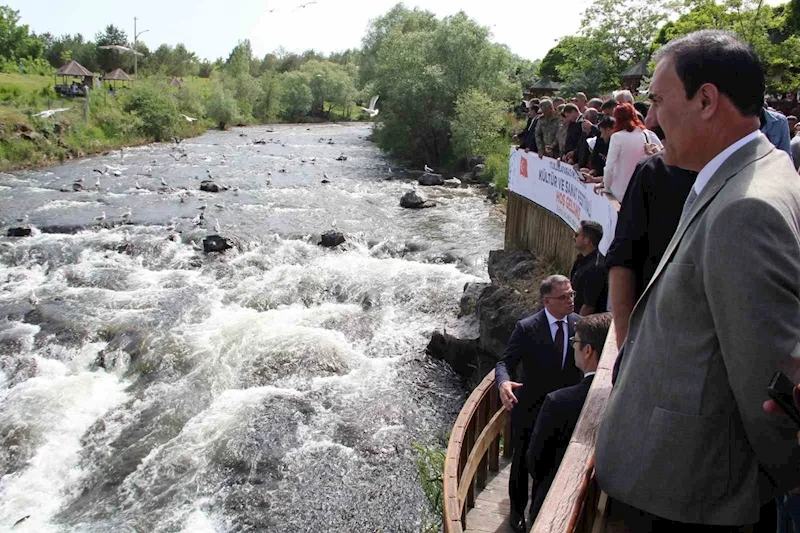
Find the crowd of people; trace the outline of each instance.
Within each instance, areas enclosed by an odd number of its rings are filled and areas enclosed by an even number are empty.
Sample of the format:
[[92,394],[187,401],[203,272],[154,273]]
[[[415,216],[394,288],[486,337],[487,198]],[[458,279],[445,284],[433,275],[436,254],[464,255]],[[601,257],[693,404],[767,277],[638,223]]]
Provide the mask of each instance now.
[[532,526],[561,462],[589,391],[612,321],[619,351],[612,378],[613,388],[597,437],[594,468],[599,486],[609,497],[607,519],[620,530],[633,533],[682,531],[800,532],[800,443],[793,422],[768,403],[767,386],[778,370],[800,382],[800,129],[795,118],[766,107],[764,70],[752,49],[731,33],[705,30],[671,41],[658,52],[647,103],[637,102],[629,91],[619,91],[610,98],[534,99],[526,101],[530,118],[518,138],[519,148],[571,164],[598,194],[610,194],[621,203],[613,241],[604,257],[598,248],[604,229],[597,221],[583,221],[575,235],[577,258],[569,276],[551,275],[538,287],[543,310],[518,322],[495,372],[502,403],[511,413],[513,455],[509,486],[511,528],[520,532]]

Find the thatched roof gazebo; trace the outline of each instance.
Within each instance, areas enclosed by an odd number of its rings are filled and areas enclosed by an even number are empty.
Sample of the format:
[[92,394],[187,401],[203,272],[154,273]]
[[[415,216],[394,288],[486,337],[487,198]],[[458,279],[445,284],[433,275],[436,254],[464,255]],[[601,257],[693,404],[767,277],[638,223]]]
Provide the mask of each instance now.
[[[63,94],[66,96],[85,96],[82,86],[92,87],[93,81],[95,75],[76,61],[72,60],[57,70],[54,77],[62,76],[62,83],[60,86],[55,78],[55,90],[57,94]],[[83,79],[80,87],[72,91],[67,84],[66,77],[74,77]]]
[[169,83],[170,87],[177,88],[181,89],[184,88],[184,83],[182,79],[177,78],[173,78]]
[[621,73],[620,78],[622,87],[631,91],[635,96],[643,79],[650,74],[648,70],[649,59],[643,59]]
[[529,93],[534,97],[538,98],[555,94],[561,87],[559,83],[553,81],[548,78],[543,78],[538,81],[529,87]]
[[131,84],[132,80],[129,75],[119,68],[117,68],[111,72],[104,75],[102,79],[104,81],[112,81],[112,87],[115,87],[116,82],[127,82]]

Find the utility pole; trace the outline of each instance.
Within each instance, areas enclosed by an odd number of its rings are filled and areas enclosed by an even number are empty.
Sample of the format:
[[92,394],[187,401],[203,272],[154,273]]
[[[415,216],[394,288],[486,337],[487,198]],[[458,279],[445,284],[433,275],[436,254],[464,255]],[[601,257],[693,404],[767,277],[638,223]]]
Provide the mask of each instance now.
[[137,48],[138,36],[150,30],[144,30],[137,33],[137,17],[134,17],[134,79],[138,79],[138,52]]

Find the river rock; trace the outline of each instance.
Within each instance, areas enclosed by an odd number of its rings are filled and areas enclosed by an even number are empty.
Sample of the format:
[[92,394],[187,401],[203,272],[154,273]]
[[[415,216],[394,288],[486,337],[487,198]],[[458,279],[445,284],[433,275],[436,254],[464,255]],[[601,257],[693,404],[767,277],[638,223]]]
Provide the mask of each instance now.
[[325,247],[334,247],[345,242],[345,237],[341,232],[337,232],[332,230],[330,230],[321,235],[321,240],[319,245]]
[[400,201],[400,206],[406,208],[410,208],[414,209],[434,207],[436,202],[426,200],[422,195],[412,190],[404,194]]
[[477,180],[481,180],[485,177],[486,171],[485,164],[481,163],[476,165],[472,168],[472,178]]
[[443,185],[444,180],[441,174],[430,173],[426,172],[418,178],[418,184],[426,186]]
[[340,156],[334,159],[337,161],[347,161],[348,157],[344,155],[340,155]]
[[482,292],[476,303],[476,309],[472,316],[476,317],[479,323],[479,348],[498,360],[502,357],[507,343],[518,321],[535,313],[538,309],[530,304],[530,298],[525,298],[522,293],[507,285],[493,284]]
[[446,187],[457,188],[461,186],[462,182],[458,178],[452,177],[452,178],[445,180],[444,179],[443,185]]
[[459,317],[467,316],[473,314],[478,300],[485,289],[490,286],[490,283],[482,282],[468,282],[465,286],[459,305],[460,309]]
[[221,187],[212,181],[210,180],[203,180],[200,185],[200,190],[206,192],[217,193],[223,190],[227,190],[223,187]]
[[203,238],[203,249],[204,253],[211,253],[222,252],[233,247],[229,240],[218,235],[211,235]]
[[477,165],[484,165],[485,163],[485,157],[483,156],[475,156],[477,157],[472,157],[468,158],[467,162],[468,168],[471,172]]
[[8,237],[26,237],[32,235],[32,229],[28,226],[22,226],[20,227],[13,227],[8,229],[7,234]]
[[480,348],[480,324],[475,314],[455,319],[448,320],[442,328],[435,331],[426,349],[429,356],[446,361],[453,369],[457,373],[466,379],[468,386],[475,385],[495,366],[497,359]]
[[526,250],[507,251],[505,250],[493,250],[489,252],[488,266],[488,273],[492,282],[512,282],[528,280],[534,277],[537,264],[535,255],[531,252]]

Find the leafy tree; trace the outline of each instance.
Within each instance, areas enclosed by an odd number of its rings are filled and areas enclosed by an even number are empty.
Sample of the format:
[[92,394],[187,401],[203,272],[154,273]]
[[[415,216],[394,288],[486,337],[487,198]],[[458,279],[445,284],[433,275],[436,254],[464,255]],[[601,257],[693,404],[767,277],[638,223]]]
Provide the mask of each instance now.
[[[95,43],[97,47],[107,45],[118,45],[127,46],[128,44],[126,33],[112,24],[106,27],[104,31],[96,34],[95,39]],[[100,70],[104,72],[109,72],[117,68],[121,68],[124,62],[119,51],[115,50],[102,50],[98,48],[97,53],[97,64]]]
[[156,87],[148,85],[136,85],[131,91],[130,95],[125,104],[125,111],[133,113],[141,120],[140,130],[146,135],[157,141],[163,140],[174,134],[177,129],[180,119],[176,103],[165,84]]
[[199,63],[198,70],[198,76],[202,78],[210,78],[215,70],[215,64],[207,60],[204,60]]
[[[301,66],[300,71],[307,74],[312,95],[312,113],[321,114],[326,111],[324,107],[327,102],[331,106],[336,105],[344,110],[348,108],[354,99],[356,94],[354,83],[343,66],[329,61],[310,60]],[[329,106],[327,112],[331,110]]]
[[456,103],[455,117],[451,123],[454,155],[465,158],[477,155],[485,155],[498,141],[502,141],[501,131],[507,122],[504,103],[493,100],[485,93],[477,89],[469,89],[460,95]]
[[46,48],[44,54],[45,59],[47,59],[53,67],[58,68],[70,60],[75,60],[91,71],[98,71],[98,66],[96,56],[97,49],[94,43],[85,40],[83,36],[79,33],[74,35],[67,34],[56,38],[49,36],[46,42]]
[[285,116],[289,119],[298,120],[312,111],[313,97],[312,92],[309,86],[309,80],[307,74],[296,71],[283,73],[280,79],[281,91],[280,100],[283,106]]
[[262,122],[266,122],[275,118],[278,112],[280,101],[280,79],[278,74],[270,71],[262,75],[259,81],[261,88],[261,94],[254,107],[253,112],[254,117]]
[[226,61],[226,69],[234,76],[238,76],[242,74],[250,75],[250,68],[253,57],[251,44],[248,38],[240,42],[234,48]]
[[45,47],[45,42],[29,32],[29,26],[19,24],[19,12],[14,10],[7,6],[0,6],[0,59],[7,61],[16,61],[24,58],[37,59],[42,57]]
[[236,100],[221,83],[215,82],[212,87],[212,91],[206,104],[206,115],[217,124],[220,130],[224,130],[226,127],[239,121],[239,111]]
[[241,72],[237,75],[226,75],[221,78],[224,85],[229,94],[231,94],[236,101],[239,112],[242,119],[249,119],[253,113],[253,107],[261,95],[261,87],[258,81],[247,73]]

